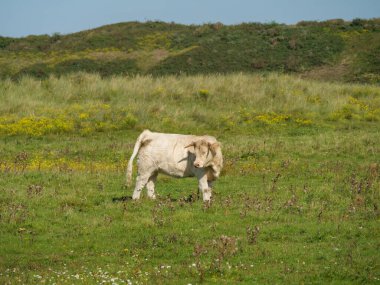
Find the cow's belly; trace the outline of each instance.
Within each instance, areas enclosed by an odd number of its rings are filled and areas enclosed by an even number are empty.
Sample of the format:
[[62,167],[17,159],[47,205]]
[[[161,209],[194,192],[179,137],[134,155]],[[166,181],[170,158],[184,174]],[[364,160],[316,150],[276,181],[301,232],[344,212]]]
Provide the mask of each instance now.
[[177,177],[187,177],[194,176],[191,170],[191,166],[190,168],[187,159],[182,161],[178,162],[173,161],[161,162],[158,163],[158,169],[160,173],[163,173],[170,176]]

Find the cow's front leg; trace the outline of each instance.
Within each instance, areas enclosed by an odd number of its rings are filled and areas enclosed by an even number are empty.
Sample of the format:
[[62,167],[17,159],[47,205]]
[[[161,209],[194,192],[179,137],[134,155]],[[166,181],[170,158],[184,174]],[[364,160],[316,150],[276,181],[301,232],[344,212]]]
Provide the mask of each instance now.
[[199,189],[202,193],[203,195],[203,199],[204,203],[205,201],[209,202],[211,198],[212,194],[212,190],[209,186],[207,179],[207,175],[205,173],[202,177],[198,178],[199,180]]

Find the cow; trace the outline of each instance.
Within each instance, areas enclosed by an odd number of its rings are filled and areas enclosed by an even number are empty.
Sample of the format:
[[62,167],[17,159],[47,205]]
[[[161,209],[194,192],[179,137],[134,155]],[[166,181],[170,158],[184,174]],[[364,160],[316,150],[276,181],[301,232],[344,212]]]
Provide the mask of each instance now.
[[175,134],[171,134],[152,132],[148,130],[144,130],[138,138],[135,144],[132,155],[128,163],[126,178],[127,186],[131,187],[133,161],[138,153],[138,162],[137,160],[138,172],[132,199],[138,200],[142,190],[146,185],[148,197],[152,199],[156,199],[155,190],[155,184],[158,174],[161,173],[178,178],[195,176],[198,180],[198,189],[203,195],[203,201],[210,202],[213,182],[219,177],[223,166],[223,158],[220,144],[214,137],[206,135],[202,136]]

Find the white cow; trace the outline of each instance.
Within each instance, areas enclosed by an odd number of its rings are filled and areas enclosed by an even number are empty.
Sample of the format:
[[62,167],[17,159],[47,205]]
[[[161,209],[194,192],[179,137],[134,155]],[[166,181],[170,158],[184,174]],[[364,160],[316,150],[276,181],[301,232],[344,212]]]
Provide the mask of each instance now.
[[132,167],[135,156],[139,153],[137,165],[138,165],[138,173],[132,199],[139,199],[142,190],[146,185],[148,197],[155,199],[155,183],[158,173],[163,173],[175,177],[197,177],[199,190],[203,195],[203,201],[210,201],[212,193],[212,183],[219,177],[223,164],[223,160],[220,143],[213,136],[203,136],[172,134],[158,133],[145,130],[139,135],[134,147],[133,153],[128,163],[126,178],[127,178],[127,185],[130,186],[132,178]]

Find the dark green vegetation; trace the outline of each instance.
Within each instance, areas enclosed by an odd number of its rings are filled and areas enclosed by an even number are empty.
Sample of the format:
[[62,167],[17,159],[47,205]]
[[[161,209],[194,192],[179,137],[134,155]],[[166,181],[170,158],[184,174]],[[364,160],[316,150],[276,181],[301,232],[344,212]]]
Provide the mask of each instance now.
[[[160,77],[122,77],[102,78],[81,73],[42,81],[26,77],[16,82],[11,80],[0,81],[0,228],[0,284],[66,284],[189,284],[331,284],[377,284],[380,280],[380,209],[380,131],[380,88],[376,86],[314,82],[283,75],[251,75]],[[137,136],[145,128],[159,131],[216,135],[222,143],[225,160],[223,175],[215,184],[214,201],[210,207],[188,197],[197,191],[196,179],[175,179],[161,176],[157,184],[158,200],[132,201],[123,199],[132,194],[132,189],[124,189],[124,170]]]
[[28,74],[40,78],[45,78],[51,74],[60,75],[78,71],[93,72],[105,76],[127,74],[152,74],[156,75],[177,74],[198,74],[242,72],[259,72],[272,71],[301,74],[305,77],[326,80],[366,82],[375,83],[380,82],[379,72],[380,60],[380,19],[365,20],[357,19],[350,22],[335,20],[323,22],[302,22],[292,26],[273,23],[268,24],[250,23],[228,26],[219,23],[187,26],[172,23],[154,22],[139,23],[134,22],[115,24],[77,33],[65,35],[56,34],[52,35],[30,36],[23,38],[8,38],[0,37],[0,76],[15,78]]

